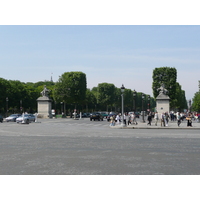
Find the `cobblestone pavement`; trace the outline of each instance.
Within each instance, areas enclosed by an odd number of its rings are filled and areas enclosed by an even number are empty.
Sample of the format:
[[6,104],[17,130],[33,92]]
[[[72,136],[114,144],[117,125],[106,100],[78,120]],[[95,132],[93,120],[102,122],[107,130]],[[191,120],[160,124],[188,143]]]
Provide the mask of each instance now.
[[0,175],[7,174],[43,175],[47,174],[76,175],[140,175],[144,174],[149,175],[165,175],[169,174],[182,175],[193,175],[200,174],[200,133],[199,129],[186,128],[184,129],[171,129],[167,128],[163,129],[124,129],[110,128],[108,121],[98,121],[92,122],[87,119],[82,120],[62,119],[48,119],[46,120],[39,120],[39,123],[31,123],[27,125],[12,123],[4,123],[0,124]]

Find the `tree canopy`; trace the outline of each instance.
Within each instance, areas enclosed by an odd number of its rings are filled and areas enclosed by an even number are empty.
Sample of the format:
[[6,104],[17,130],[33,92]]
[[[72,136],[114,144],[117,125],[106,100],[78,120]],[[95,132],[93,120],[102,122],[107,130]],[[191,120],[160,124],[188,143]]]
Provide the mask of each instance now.
[[198,112],[200,112],[200,91],[199,91],[197,92],[196,92],[193,99],[192,110]]
[[185,91],[182,90],[180,84],[176,82],[177,78],[177,72],[176,68],[168,67],[159,67],[161,68],[156,68],[153,70],[153,74],[152,78],[153,78],[152,86],[154,98],[156,98],[157,97],[159,93],[158,88],[162,85],[164,85],[165,89],[167,89],[168,93],[167,94],[170,98],[170,108],[172,109],[176,109],[181,110],[185,108],[187,108],[187,102],[185,96]]
[[157,89],[163,84],[164,84],[166,90],[167,88],[168,92],[168,95],[172,100],[175,99],[176,91],[176,86],[177,72],[175,68],[167,67],[161,67],[159,68],[155,68],[153,71],[153,80],[152,84],[153,94],[155,98],[158,96],[159,92]]
[[[100,83],[91,89],[87,89],[86,73],[80,72],[65,72],[60,76],[59,80],[55,83],[51,81],[40,81],[36,83],[32,83],[30,82],[24,83],[17,80],[6,80],[0,77],[0,113],[5,113],[7,108],[12,113],[24,111],[31,112],[37,112],[37,101],[36,101],[44,87],[44,84],[50,90],[49,97],[53,100],[53,104],[52,108],[62,111],[61,105],[67,105],[69,111],[75,108],[79,110],[92,111],[102,110],[103,111],[114,111],[121,112],[121,89],[116,87],[113,83]],[[160,68],[156,68],[153,72],[153,81],[152,85],[154,97],[157,97],[158,93],[157,89],[161,86],[162,82],[169,92],[168,94],[171,100],[171,106],[179,110],[182,110],[187,107],[187,102],[185,98],[185,91],[181,89],[180,84],[176,82],[177,76],[176,68],[162,67]],[[144,106],[144,110],[155,108],[155,98],[149,96],[140,92],[133,93],[131,89],[126,88],[124,92],[124,111],[127,112],[131,110],[140,111]],[[194,103],[193,107],[197,110],[199,109],[197,103],[198,95],[196,94],[194,99]],[[142,101],[142,95],[144,95],[144,99]]]
[[87,84],[86,80],[86,76],[84,73],[80,72],[67,72],[63,74],[62,74],[59,79],[57,83],[55,85],[53,94],[54,98],[55,101],[60,102],[64,101],[65,103],[74,104],[83,104],[85,100],[86,94]]

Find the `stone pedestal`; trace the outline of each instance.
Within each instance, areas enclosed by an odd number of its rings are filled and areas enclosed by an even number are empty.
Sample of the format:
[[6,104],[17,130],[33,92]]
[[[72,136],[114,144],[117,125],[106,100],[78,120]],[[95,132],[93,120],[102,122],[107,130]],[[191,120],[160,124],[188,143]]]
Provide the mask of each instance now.
[[156,101],[156,108],[160,119],[161,114],[167,112],[169,113],[170,109],[170,101],[169,103],[170,99],[169,96],[165,94],[161,93],[157,96]]
[[39,97],[37,100],[38,106],[38,118],[52,118],[52,112],[51,114],[52,106],[52,101],[49,97],[45,96],[41,96],[43,97]]

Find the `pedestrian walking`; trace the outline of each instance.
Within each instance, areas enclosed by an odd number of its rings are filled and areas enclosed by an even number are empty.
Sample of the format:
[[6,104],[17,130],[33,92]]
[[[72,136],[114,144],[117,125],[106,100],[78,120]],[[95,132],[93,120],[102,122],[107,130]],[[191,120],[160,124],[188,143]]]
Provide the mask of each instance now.
[[120,117],[119,114],[117,114],[116,118],[116,122],[118,125],[120,121]]
[[132,123],[136,125],[138,124],[136,120],[136,117],[135,113],[132,113]]
[[115,126],[115,118],[116,117],[112,116],[110,118],[110,126]]
[[181,123],[181,117],[179,111],[177,114],[177,123],[179,127]]
[[131,124],[131,116],[132,115],[128,114],[128,125]]
[[155,126],[157,126],[157,123],[159,119],[158,114],[158,112],[156,112],[154,116],[155,122]]
[[163,112],[161,115],[161,128],[163,124],[164,127],[165,125],[165,114]]
[[149,112],[147,120],[148,120],[147,126],[148,125],[150,125],[151,127],[152,116],[151,112]]
[[127,125],[127,121],[128,123],[129,118],[127,114],[128,113],[124,113],[124,123],[126,127]]
[[167,111],[165,114],[165,126],[168,126],[169,119],[169,115]]

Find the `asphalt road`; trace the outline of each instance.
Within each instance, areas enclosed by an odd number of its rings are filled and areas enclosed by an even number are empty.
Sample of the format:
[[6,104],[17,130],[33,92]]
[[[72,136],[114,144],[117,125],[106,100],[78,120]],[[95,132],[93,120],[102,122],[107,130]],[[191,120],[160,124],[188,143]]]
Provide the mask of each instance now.
[[89,119],[78,120],[66,119],[53,119],[43,120],[39,119],[40,123],[31,123],[27,125],[12,123],[5,123],[0,124],[0,174],[3,175],[200,175],[200,131],[189,129],[157,129],[113,129],[109,127],[109,123],[105,121],[100,121],[90,122]]

